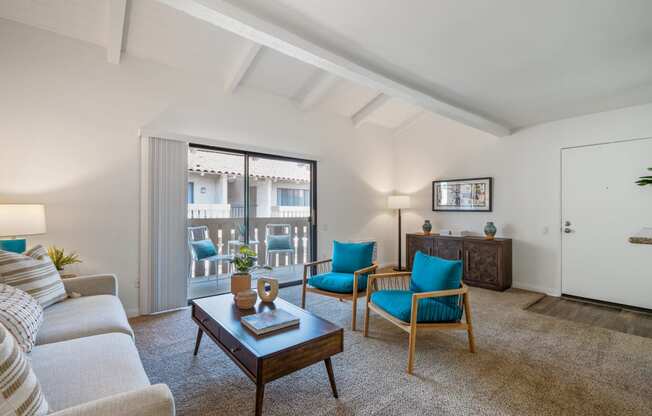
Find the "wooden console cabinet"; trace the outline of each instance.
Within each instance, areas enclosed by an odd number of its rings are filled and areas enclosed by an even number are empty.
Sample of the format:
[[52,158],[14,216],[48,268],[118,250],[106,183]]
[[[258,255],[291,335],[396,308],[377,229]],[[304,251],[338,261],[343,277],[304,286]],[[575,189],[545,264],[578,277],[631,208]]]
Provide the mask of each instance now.
[[497,238],[493,240],[487,240],[482,237],[441,236],[436,234],[407,234],[406,239],[407,254],[406,265],[407,269],[411,270],[415,252],[420,251],[426,254],[443,258],[463,261],[463,280],[467,285],[502,291],[511,287],[512,281],[512,239]]

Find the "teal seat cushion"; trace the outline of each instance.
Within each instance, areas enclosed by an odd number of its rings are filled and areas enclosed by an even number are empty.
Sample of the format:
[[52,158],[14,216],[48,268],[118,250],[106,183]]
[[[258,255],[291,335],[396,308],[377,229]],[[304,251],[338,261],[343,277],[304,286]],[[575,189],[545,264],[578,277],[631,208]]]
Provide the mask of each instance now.
[[332,267],[332,271],[338,273],[353,273],[358,270],[368,267],[372,265],[374,245],[374,242],[352,243],[345,243],[334,241],[333,244]]
[[427,292],[453,289],[457,289],[461,286],[462,272],[462,261],[456,260],[448,260],[433,256],[430,256],[418,251],[415,255],[410,283],[410,290],[414,292]]
[[[463,310],[456,301],[451,303],[443,302],[437,298],[419,299],[417,314],[417,323],[441,323],[456,322],[461,319]],[[410,323],[411,319],[411,303],[414,292],[410,291],[394,290],[383,290],[371,294],[371,302],[399,320]],[[459,298],[456,296],[448,298]]]
[[[316,275],[308,279],[308,284],[318,289],[330,292],[341,293],[346,293],[350,294],[353,293],[353,281],[354,275],[351,273],[344,273],[331,272],[327,273]],[[358,291],[365,291],[367,286],[367,275],[360,275],[358,278]]]
[[267,235],[267,250],[291,250],[292,248],[291,240],[290,235]]
[[205,258],[217,255],[217,252],[214,243],[210,240],[202,240],[198,241],[191,242],[192,247],[198,260],[201,260]]

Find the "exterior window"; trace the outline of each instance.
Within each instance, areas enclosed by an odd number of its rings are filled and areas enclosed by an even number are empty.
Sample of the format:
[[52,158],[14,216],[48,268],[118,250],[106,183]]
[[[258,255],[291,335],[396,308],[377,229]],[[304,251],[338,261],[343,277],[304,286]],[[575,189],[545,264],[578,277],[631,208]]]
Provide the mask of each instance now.
[[310,190],[297,189],[279,188],[277,190],[277,206],[310,206]]
[[194,182],[188,182],[187,201],[188,204],[193,204],[194,202]]

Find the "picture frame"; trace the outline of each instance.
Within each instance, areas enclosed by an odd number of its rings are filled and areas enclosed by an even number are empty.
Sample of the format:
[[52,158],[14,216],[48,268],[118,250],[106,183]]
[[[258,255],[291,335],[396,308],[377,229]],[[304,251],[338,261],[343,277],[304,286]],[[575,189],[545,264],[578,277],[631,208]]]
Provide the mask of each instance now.
[[482,177],[480,178],[452,179],[436,180],[432,182],[432,210],[442,212],[492,212],[493,198],[493,177]]

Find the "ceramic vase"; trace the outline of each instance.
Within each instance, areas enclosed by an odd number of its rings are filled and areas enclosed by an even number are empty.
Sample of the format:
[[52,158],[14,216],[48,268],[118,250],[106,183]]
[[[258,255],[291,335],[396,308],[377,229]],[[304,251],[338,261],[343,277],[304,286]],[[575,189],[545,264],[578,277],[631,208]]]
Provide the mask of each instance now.
[[493,240],[495,236],[497,231],[496,227],[493,222],[489,221],[490,222],[487,222],[484,228],[485,238],[489,240]]
[[248,273],[233,273],[231,277],[231,287],[230,285],[231,293],[234,295],[238,294],[238,293],[246,290],[251,289],[251,275]]
[[258,297],[256,292],[252,289],[248,289],[235,294],[235,300],[236,306],[241,309],[249,309],[253,307],[256,303]]
[[430,221],[431,220],[425,220],[424,224],[422,225],[422,229],[425,235],[426,234],[430,234],[432,230],[432,225]]

